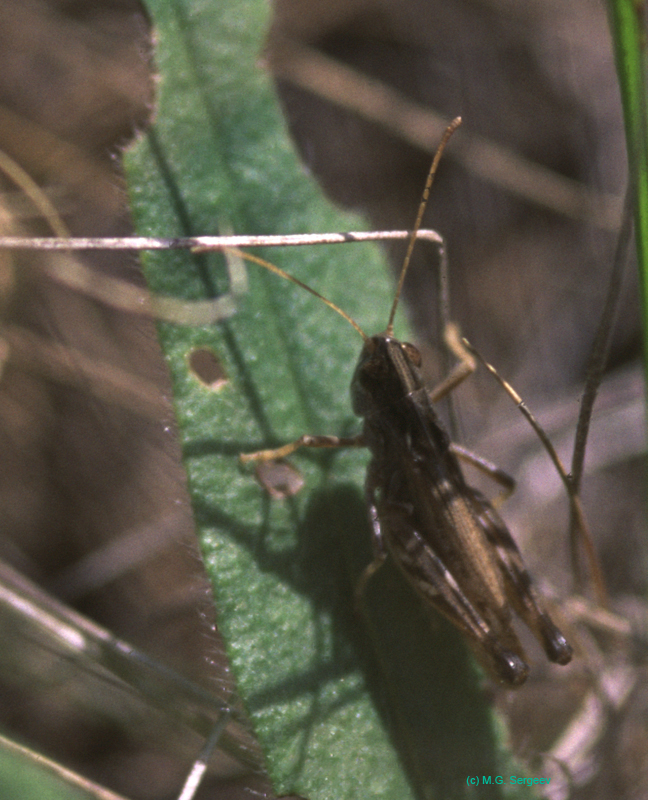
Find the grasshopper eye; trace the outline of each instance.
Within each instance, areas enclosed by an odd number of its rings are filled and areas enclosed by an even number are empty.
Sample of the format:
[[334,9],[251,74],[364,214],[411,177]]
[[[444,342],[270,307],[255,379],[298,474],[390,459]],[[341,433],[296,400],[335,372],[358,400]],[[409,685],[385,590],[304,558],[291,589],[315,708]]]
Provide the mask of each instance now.
[[402,342],[401,346],[404,353],[410,363],[417,367],[421,367],[422,359],[420,352],[413,344],[406,342]]

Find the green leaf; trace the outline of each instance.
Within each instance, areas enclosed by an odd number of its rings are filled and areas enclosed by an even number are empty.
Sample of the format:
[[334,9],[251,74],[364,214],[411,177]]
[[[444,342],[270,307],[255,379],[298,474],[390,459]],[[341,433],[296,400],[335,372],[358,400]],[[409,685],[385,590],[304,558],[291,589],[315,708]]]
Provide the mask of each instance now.
[[[441,621],[434,628],[393,567],[385,567],[369,585],[366,619],[355,619],[352,597],[359,574],[371,559],[370,537],[362,493],[367,454],[355,451],[298,452],[291,460],[305,478],[305,489],[286,501],[273,501],[238,460],[238,454],[289,442],[304,433],[351,435],[360,429],[350,410],[348,387],[362,341],[349,325],[309,294],[255,266],[249,266],[249,292],[239,300],[236,316],[210,328],[192,329],[160,325],[160,334],[173,378],[176,408],[193,503],[207,568],[213,581],[221,629],[239,688],[267,757],[268,767],[277,793],[296,792],[310,798],[432,798],[526,796],[528,790],[497,786],[468,786],[470,775],[510,775],[477,673],[458,633]],[[156,58],[161,77],[156,124],[126,158],[138,233],[162,236],[235,233],[287,233],[363,229],[360,221],[331,209],[295,157],[268,76],[259,65],[267,19],[262,0],[149,1],[157,34]],[[370,333],[385,328],[393,289],[377,248],[349,245],[264,252],[266,256],[343,307]],[[207,298],[227,290],[222,256],[173,252],[146,257],[146,272],[153,292],[186,298]],[[207,389],[188,372],[187,355],[196,347],[210,347],[223,363],[229,383],[217,393]]]

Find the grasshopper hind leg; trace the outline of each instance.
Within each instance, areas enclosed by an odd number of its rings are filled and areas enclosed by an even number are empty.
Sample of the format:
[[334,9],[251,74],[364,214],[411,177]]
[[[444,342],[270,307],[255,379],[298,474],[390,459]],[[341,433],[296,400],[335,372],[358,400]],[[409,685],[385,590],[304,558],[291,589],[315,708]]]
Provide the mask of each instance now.
[[541,645],[550,661],[564,666],[572,660],[573,652],[565,637],[554,623],[545,609],[541,599],[535,590],[530,576],[523,563],[521,555],[512,537],[504,523],[490,503],[476,490],[472,490],[472,501],[489,541],[494,547],[504,580],[507,596],[516,612],[525,623]]
[[423,601],[426,607],[438,611],[465,635],[478,660],[497,681],[513,688],[524,684],[530,671],[523,648],[509,622],[508,615],[504,612],[504,619],[473,603],[462,590],[442,559],[428,546],[413,525],[407,510],[392,502],[379,508],[376,518],[384,529],[375,547],[375,558],[362,575],[363,587],[367,585],[365,577],[372,576],[384,560],[386,549],[390,552],[394,560],[414,590]]
[[390,536],[389,545],[399,566],[414,589],[422,598],[426,605],[440,612],[465,634],[478,660],[498,681],[512,687],[521,686],[526,680],[530,671],[525,659],[524,650],[512,628],[494,615],[485,614],[483,609],[476,607],[461,589],[443,562],[419,537],[410,535],[408,542],[397,536]]

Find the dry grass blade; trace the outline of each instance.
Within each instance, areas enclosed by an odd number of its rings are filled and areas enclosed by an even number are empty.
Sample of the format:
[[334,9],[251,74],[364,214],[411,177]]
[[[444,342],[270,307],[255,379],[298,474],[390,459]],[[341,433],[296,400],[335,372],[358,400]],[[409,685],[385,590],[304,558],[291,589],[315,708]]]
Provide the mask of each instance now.
[[[431,150],[431,143],[441,136],[449,121],[431,109],[415,104],[387,85],[355,70],[313,48],[286,39],[275,44],[270,64],[272,71],[278,78],[287,80],[385,127],[408,142],[427,151]],[[619,197],[593,192],[582,185],[530,161],[482,137],[469,134],[469,124],[454,148],[454,157],[461,161],[476,175],[530,202],[576,219],[592,221],[603,229],[615,231],[618,227],[622,203]]]

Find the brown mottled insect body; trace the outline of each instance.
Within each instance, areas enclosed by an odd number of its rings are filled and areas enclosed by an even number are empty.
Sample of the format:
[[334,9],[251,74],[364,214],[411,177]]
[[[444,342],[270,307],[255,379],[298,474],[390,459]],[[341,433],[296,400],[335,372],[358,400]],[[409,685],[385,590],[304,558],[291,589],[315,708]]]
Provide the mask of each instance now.
[[485,498],[466,482],[450,442],[439,421],[419,372],[420,356],[416,348],[387,334],[367,339],[353,378],[351,390],[354,412],[365,419],[361,440],[372,452],[366,484],[375,559],[361,580],[361,588],[389,553],[423,601],[440,611],[465,633],[491,673],[503,682],[516,687],[525,681],[529,671],[522,646],[512,626],[511,606],[522,617],[552,660],[563,665],[571,660],[571,648],[541,606],[513,539],[499,516]]
[[[253,255],[244,256],[308,290],[346,319],[362,336],[364,344],[351,384],[353,411],[365,420],[362,434],[349,438],[307,435],[283,447],[240,456],[243,461],[264,461],[285,457],[301,447],[367,447],[371,453],[365,488],[372,531],[374,559],[362,573],[356,591],[357,604],[363,599],[366,583],[390,554],[425,604],[441,612],[466,635],[477,655],[496,679],[516,687],[526,680],[529,670],[524,652],[512,625],[513,610],[519,615],[539,641],[549,659],[562,665],[571,661],[572,649],[542,606],[513,539],[498,514],[482,494],[468,485],[459,466],[457,454],[497,475],[497,469],[452,445],[432,405],[472,372],[476,364],[453,323],[446,322],[446,343],[460,361],[445,381],[431,393],[426,389],[419,371],[421,357],[416,347],[393,337],[393,322],[404,280],[440,155],[447,141],[460,122],[457,118],[446,131],[429,173],[385,332],[370,338],[344,311],[292,276]],[[445,273],[441,285],[448,288]]]

